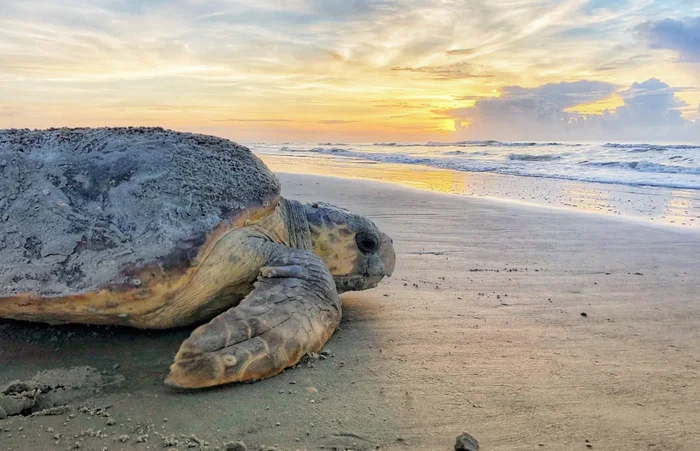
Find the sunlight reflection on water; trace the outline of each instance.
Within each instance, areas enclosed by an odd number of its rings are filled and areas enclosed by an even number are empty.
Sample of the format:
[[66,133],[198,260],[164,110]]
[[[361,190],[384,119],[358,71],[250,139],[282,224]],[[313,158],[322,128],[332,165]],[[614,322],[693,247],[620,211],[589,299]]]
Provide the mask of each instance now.
[[626,217],[686,228],[700,229],[700,191],[650,187],[643,187],[504,175],[499,174],[462,172],[432,168],[426,166],[380,163],[345,158],[339,159],[323,157],[257,155],[274,171],[390,182],[409,187],[444,193],[492,198]]

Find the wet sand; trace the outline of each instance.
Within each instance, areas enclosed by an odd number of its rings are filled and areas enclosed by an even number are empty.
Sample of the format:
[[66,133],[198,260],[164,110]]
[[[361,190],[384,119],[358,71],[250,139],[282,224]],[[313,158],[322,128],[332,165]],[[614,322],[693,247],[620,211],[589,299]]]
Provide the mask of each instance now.
[[390,182],[413,188],[494,200],[509,201],[521,204],[632,219],[646,224],[657,225],[700,231],[700,190],[599,183],[540,177],[530,177],[484,172],[467,172],[434,168],[429,166],[371,162],[328,155],[294,156],[260,153],[259,157],[274,171]]
[[51,416],[15,417],[0,421],[0,449],[71,449],[77,441],[82,449],[204,449],[224,449],[224,443],[242,439],[252,450],[275,445],[282,450],[348,449],[449,450],[460,432],[467,431],[479,439],[484,450],[582,449],[627,450],[696,450],[700,434],[700,304],[698,300],[700,233],[648,225],[617,218],[415,190],[377,182],[282,174],[283,193],[292,199],[329,201],[370,217],[394,239],[398,257],[394,276],[368,292],[343,294],[344,321],[326,348],[329,354],[266,381],[196,392],[177,392],[161,384],[173,355],[189,331],[146,332],[127,329],[65,326],[55,327],[0,320],[0,382],[30,378],[40,370],[90,365],[110,376],[121,375],[125,381],[105,387],[101,394],[77,404],[91,408]]

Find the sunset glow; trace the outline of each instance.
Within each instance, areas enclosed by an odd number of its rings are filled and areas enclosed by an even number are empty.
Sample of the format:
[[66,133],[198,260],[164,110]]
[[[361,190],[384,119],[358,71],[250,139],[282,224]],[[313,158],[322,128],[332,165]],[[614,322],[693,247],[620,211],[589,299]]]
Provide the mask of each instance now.
[[[630,87],[654,78],[659,82],[642,86],[641,91],[668,94],[659,117],[674,109],[681,113],[680,122],[657,125],[677,127],[666,136],[689,141],[700,135],[700,65],[700,50],[691,46],[700,39],[700,3],[686,0],[562,0],[449,1],[445,0],[325,1],[317,0],[257,1],[194,0],[62,1],[7,0],[0,4],[0,127],[152,125],[217,134],[245,142],[270,141],[409,141],[499,138],[500,118],[521,112],[527,121],[529,106],[508,104],[512,99],[553,106],[546,114],[565,122],[614,111],[640,92]],[[505,139],[539,139],[551,130],[545,126],[531,137],[525,132],[533,127],[523,125]],[[640,122],[623,125],[649,128],[641,118]],[[634,110],[635,117],[647,114]]]

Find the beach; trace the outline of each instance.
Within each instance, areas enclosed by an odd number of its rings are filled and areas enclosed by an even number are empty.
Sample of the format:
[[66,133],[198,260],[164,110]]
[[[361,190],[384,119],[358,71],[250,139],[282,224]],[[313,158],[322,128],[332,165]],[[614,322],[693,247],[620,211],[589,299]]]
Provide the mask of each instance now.
[[[693,167],[654,166],[653,160],[664,158],[672,162],[686,157],[671,154],[684,151],[694,156],[686,158],[694,163],[699,146],[626,145],[622,144],[588,145],[588,155],[578,147],[584,144],[536,145],[532,143],[498,143],[494,146],[438,146],[427,143],[390,146],[364,145],[346,146],[364,151],[346,150],[329,144],[322,147],[302,146],[296,147],[252,145],[252,149],[273,171],[335,176],[346,178],[385,181],[413,188],[487,199],[493,199],[535,206],[623,217],[644,223],[700,230],[700,169]],[[598,180],[585,172],[589,165],[606,169]],[[491,149],[492,158],[500,158],[500,168],[491,166],[484,148]],[[576,165],[560,163],[564,155],[582,162]],[[578,150],[557,155],[557,145]],[[604,160],[625,158],[640,160],[621,162]],[[518,154],[510,153],[514,146],[523,146]],[[611,148],[616,151],[616,155],[600,155]],[[408,149],[414,153],[391,153],[397,150],[404,152]],[[649,172],[650,168],[670,172]]]
[[700,436],[700,308],[698,301],[700,238],[697,228],[654,224],[625,217],[453,194],[441,189],[417,189],[395,183],[304,174],[278,173],[286,198],[330,202],[369,217],[394,239],[398,259],[395,274],[371,291],[343,294],[343,322],[321,355],[266,381],[192,392],[175,391],[162,383],[175,352],[190,330],[149,332],[111,327],[49,326],[0,320],[0,383],[30,379],[37,371],[88,365],[119,381],[79,404],[74,411],[34,417],[13,416],[0,421],[0,449],[91,449],[214,449],[223,449],[226,442],[243,440],[250,449],[311,450],[322,449],[453,450],[455,437],[465,430],[480,440],[482,450],[696,450]]

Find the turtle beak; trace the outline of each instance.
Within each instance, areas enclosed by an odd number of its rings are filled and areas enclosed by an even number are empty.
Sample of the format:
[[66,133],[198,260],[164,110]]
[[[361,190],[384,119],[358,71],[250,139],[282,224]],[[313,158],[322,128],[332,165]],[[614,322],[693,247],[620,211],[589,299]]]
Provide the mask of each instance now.
[[356,266],[356,271],[353,275],[338,276],[334,276],[336,287],[339,293],[350,291],[360,291],[375,288],[384,277],[391,277],[395,267],[396,255],[393,246],[393,240],[388,236],[380,232],[380,245],[378,250],[371,254],[362,256],[358,262],[359,266]]
[[345,292],[350,290],[357,291],[375,288],[384,277],[391,277],[395,267],[396,255],[393,246],[393,240],[387,235],[380,232],[380,245],[376,253],[367,256],[365,260],[365,271],[363,275],[351,277],[350,279],[344,279],[345,285],[343,289]]
[[393,248],[393,240],[386,234],[379,232],[379,245],[377,250],[373,253],[364,256],[361,268],[364,268],[363,275],[367,280],[367,287],[375,287],[381,279],[386,276],[391,277],[395,267],[396,254]]
[[384,267],[383,274],[386,276],[391,277],[393,273],[395,267],[396,257],[395,251],[393,247],[393,240],[386,234],[382,233],[381,236],[380,248],[378,252],[379,257],[382,262]]

